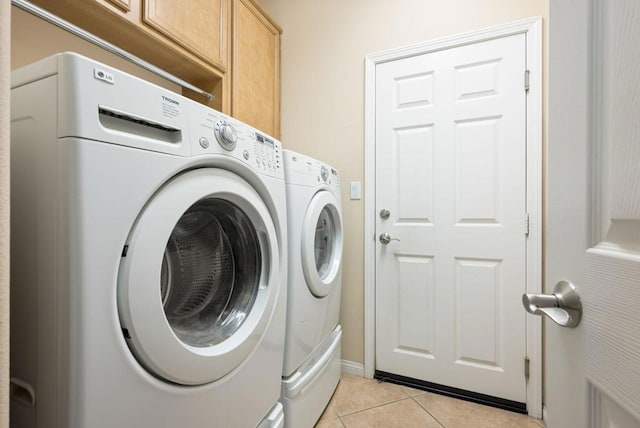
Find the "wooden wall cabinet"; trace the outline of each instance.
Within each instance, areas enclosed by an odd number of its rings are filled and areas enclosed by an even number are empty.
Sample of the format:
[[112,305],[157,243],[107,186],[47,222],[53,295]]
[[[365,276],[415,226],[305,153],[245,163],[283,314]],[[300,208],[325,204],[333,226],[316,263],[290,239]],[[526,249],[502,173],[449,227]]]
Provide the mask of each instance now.
[[[121,30],[119,21],[124,20],[146,36],[152,37],[155,41],[168,47],[173,47],[172,42],[224,72],[228,64],[228,58],[230,7],[230,0],[82,0],[61,0],[54,2],[47,0],[35,0],[34,2],[73,22],[90,31],[96,30],[107,36],[109,41],[117,36],[116,31]],[[82,13],[97,17],[102,13],[102,23],[84,19],[80,20]],[[116,24],[111,33],[104,30],[101,24]],[[129,43],[136,43],[134,39]]]
[[166,36],[194,54],[216,66],[223,71],[227,68],[227,48],[228,44],[226,28],[227,28],[227,20],[228,0],[182,0],[178,2],[174,0],[142,0],[144,5],[142,18],[143,22]]
[[214,100],[208,101],[204,96],[185,90],[185,95],[226,113],[230,112],[230,86],[224,82],[229,62],[229,40],[231,28],[231,0],[34,0],[30,0],[35,4],[44,8],[87,31],[153,64],[162,69],[215,95]]
[[232,82],[231,95],[231,114],[238,119],[253,126],[262,131],[280,139],[280,41],[282,30],[265,12],[260,6],[250,0],[233,0],[232,51],[231,78]]
[[203,96],[184,89],[183,94],[237,118],[276,138],[280,138],[280,45],[281,29],[254,0],[30,0],[35,4],[44,8],[85,30],[215,95],[214,101],[207,101]]
[[121,9],[125,12],[129,12],[131,9],[131,0],[105,0],[117,7]]

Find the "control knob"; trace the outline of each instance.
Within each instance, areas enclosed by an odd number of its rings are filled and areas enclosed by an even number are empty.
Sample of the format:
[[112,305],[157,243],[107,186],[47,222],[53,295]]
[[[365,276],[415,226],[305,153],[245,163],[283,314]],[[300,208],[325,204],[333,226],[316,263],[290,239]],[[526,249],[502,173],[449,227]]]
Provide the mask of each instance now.
[[235,149],[237,143],[238,137],[236,129],[230,124],[224,121],[219,121],[215,127],[215,133],[216,139],[222,148],[228,151],[231,151]]
[[329,173],[328,169],[324,166],[322,166],[321,169],[321,176],[323,181],[326,182],[328,178]]

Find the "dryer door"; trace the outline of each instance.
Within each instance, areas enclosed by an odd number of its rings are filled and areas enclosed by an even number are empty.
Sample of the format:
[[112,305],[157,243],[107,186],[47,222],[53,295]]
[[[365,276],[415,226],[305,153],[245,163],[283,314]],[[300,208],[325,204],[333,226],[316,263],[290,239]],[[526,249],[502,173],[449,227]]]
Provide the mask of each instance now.
[[325,297],[340,279],[343,241],[342,222],[339,209],[339,203],[333,194],[328,191],[320,191],[314,195],[307,209],[303,223],[301,248],[302,264],[305,278],[311,293],[317,297]]
[[131,232],[121,260],[118,289],[118,304],[120,321],[127,343],[140,364],[157,377],[177,384],[192,385],[204,384],[223,377],[243,362],[258,344],[269,323],[280,287],[278,237],[270,213],[262,199],[250,184],[235,174],[222,170],[209,168],[187,172],[170,181],[156,193],[139,216]]

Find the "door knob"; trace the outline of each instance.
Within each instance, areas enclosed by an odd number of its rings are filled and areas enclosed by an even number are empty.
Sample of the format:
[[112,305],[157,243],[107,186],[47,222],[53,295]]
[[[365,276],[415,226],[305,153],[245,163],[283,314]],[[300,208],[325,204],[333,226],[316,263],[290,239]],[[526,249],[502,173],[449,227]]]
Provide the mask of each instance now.
[[397,238],[393,238],[387,233],[382,233],[381,235],[380,233],[379,239],[380,243],[385,244],[385,245],[390,243],[392,240],[399,241],[401,240]]
[[580,298],[573,284],[566,281],[561,281],[556,284],[553,294],[523,294],[522,299],[523,305],[528,312],[535,315],[545,315],[561,326],[566,327],[575,327],[581,322],[582,306]]

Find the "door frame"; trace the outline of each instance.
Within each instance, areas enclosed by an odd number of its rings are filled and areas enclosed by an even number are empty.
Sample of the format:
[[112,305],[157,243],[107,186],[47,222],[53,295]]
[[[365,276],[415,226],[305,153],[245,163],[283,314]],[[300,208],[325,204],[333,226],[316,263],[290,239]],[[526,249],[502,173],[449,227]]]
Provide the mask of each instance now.
[[[526,151],[527,167],[526,186],[527,196],[526,200],[529,216],[529,232],[526,244],[526,293],[542,293],[543,170],[542,37],[542,17],[532,17],[479,30],[371,54],[365,57],[365,180],[364,207],[365,211],[364,244],[364,376],[372,379],[375,369],[375,196],[375,134],[376,66],[383,63],[432,52],[518,34],[526,34],[526,67],[529,72],[529,90],[526,99]],[[526,347],[529,360],[529,378],[526,389],[526,402],[529,416],[542,418],[542,322],[540,317],[526,317]],[[524,359],[523,355],[523,376],[524,372]]]

